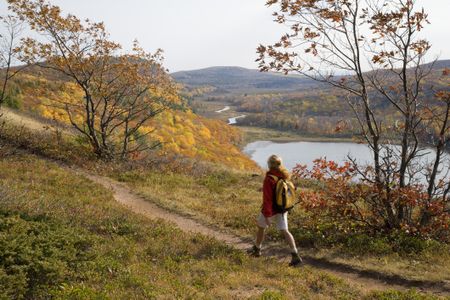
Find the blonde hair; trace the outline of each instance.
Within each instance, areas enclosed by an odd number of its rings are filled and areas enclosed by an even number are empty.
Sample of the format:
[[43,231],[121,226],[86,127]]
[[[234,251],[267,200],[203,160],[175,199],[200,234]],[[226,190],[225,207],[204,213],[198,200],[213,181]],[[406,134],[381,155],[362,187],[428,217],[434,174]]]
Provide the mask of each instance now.
[[281,157],[280,157],[276,155],[271,155],[268,159],[267,163],[268,165],[269,170],[273,170],[278,171],[283,174],[284,178],[288,179],[290,176],[289,172],[283,165]]

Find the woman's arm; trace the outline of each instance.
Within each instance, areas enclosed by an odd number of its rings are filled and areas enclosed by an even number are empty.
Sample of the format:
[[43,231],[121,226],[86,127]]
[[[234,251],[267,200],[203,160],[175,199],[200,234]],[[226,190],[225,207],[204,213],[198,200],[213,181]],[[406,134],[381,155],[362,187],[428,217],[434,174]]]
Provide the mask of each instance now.
[[271,217],[273,214],[273,204],[274,184],[274,180],[270,176],[266,176],[266,177],[263,184],[263,200],[262,213],[267,219],[267,217]]

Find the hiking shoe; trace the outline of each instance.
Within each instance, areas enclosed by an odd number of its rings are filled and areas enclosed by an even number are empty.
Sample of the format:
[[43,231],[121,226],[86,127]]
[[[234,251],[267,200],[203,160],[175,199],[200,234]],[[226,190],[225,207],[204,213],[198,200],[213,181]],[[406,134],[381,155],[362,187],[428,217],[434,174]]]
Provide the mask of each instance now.
[[247,253],[251,256],[256,257],[260,257],[261,255],[261,249],[259,248],[255,245],[253,247],[247,250]]
[[301,258],[298,253],[291,253],[292,258],[290,264],[289,262],[289,266],[290,266],[294,267],[299,265],[303,263],[303,262]]

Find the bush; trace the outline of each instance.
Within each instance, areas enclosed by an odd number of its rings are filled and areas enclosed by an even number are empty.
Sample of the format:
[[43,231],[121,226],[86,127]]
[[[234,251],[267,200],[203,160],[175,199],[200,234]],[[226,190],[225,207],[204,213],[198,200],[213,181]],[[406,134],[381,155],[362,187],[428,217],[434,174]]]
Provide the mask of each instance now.
[[27,298],[44,299],[49,297],[51,288],[76,277],[83,264],[90,260],[92,255],[90,251],[91,241],[81,233],[69,228],[65,228],[44,218],[32,218],[25,215],[10,214],[0,211],[0,298],[13,299]]
[[409,255],[413,254],[422,253],[426,251],[433,251],[438,250],[442,251],[443,245],[436,241],[431,239],[423,239],[419,237],[409,235],[401,231],[397,231],[390,234],[389,239],[394,251]]
[[[372,236],[379,233],[389,234],[399,232],[417,239],[409,239],[409,242],[418,244],[410,246],[415,249],[420,245],[419,239],[435,239],[445,242],[450,241],[450,233],[448,229],[450,222],[450,215],[445,209],[445,199],[432,199],[432,217],[424,224],[422,214],[430,211],[428,195],[423,190],[421,186],[413,185],[401,188],[393,183],[387,188],[369,180],[373,171],[370,167],[365,168],[364,180],[358,177],[362,171],[354,164],[347,162],[340,166],[334,162],[323,159],[318,159],[311,170],[307,170],[306,166],[300,165],[296,166],[293,172],[295,180],[316,180],[321,187],[314,190],[301,190],[300,195],[301,204],[305,210],[311,213],[314,218],[323,220],[327,223],[334,224],[339,231],[350,233],[354,232],[370,234]],[[402,215],[400,211],[408,211]]]
[[39,132],[9,123],[3,122],[0,126],[0,142],[15,148],[26,149],[32,153],[73,164],[83,165],[87,162],[92,162],[96,159],[92,154],[86,144],[82,144],[73,137],[64,135],[62,137],[50,131]]
[[259,299],[262,300],[279,300],[286,299],[286,297],[285,297],[279,292],[277,291],[267,290],[263,292]]
[[52,296],[56,299],[76,300],[81,299],[100,300],[107,299],[111,299],[107,295],[101,292],[95,291],[93,289],[82,286],[73,286],[65,284],[61,284],[61,288],[52,292]]
[[15,109],[20,109],[22,104],[22,98],[21,91],[19,87],[14,85],[15,86],[10,87],[7,92],[4,100],[4,104],[8,107]]
[[392,248],[388,241],[386,237],[372,237],[368,235],[364,234],[352,234],[347,236],[347,238],[344,243],[346,249],[349,253],[358,254],[364,254],[379,255],[388,254],[392,252]]
[[240,179],[234,173],[226,171],[217,171],[207,175],[202,176],[198,181],[198,183],[204,186],[214,193],[219,193],[223,192],[223,190],[231,185],[236,185]]

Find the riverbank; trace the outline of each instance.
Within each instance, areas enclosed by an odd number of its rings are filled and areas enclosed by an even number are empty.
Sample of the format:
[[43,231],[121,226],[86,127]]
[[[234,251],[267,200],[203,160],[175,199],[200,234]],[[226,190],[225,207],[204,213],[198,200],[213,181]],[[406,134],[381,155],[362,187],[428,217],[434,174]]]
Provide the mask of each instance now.
[[206,115],[204,116],[216,119],[218,114],[222,120],[228,120],[228,124],[231,125],[238,126],[244,133],[243,139],[240,145],[241,151],[248,144],[257,141],[268,141],[280,143],[297,142],[354,142],[353,138],[342,138],[318,136],[306,136],[297,134],[292,132],[260,127],[244,126],[239,125],[238,119],[247,117],[244,115],[237,115],[238,113],[232,106],[226,106],[221,109],[215,108],[209,111],[214,111],[214,115],[210,116]]
[[298,142],[355,142],[355,140],[351,138],[337,138],[318,136],[305,136],[286,131],[282,131],[271,129],[257,127],[241,126],[237,125],[243,132],[243,139],[240,145],[241,151],[246,145],[256,141],[262,141],[260,140],[275,142],[279,143]]

